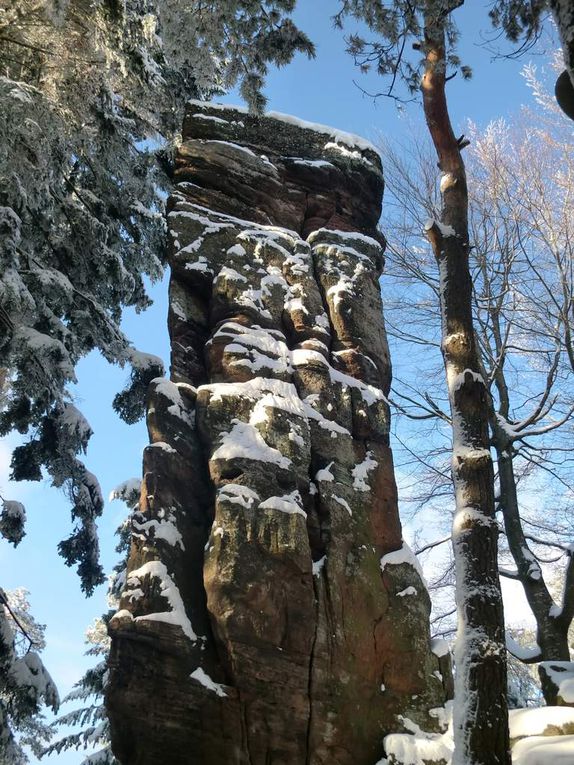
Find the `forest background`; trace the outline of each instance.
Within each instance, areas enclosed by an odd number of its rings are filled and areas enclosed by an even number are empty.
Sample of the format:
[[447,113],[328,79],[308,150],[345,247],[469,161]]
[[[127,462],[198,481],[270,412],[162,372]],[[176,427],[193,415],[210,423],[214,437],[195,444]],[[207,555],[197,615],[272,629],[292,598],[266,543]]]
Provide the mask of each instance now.
[[[2,540],[0,548],[0,564],[5,589],[24,587],[30,592],[31,610],[38,622],[46,624],[47,647],[42,656],[63,697],[94,659],[83,657],[85,628],[105,609],[105,584],[88,601],[82,594],[76,577],[57,554],[57,543],[68,534],[70,508],[65,497],[46,480],[40,483],[10,483],[9,478],[10,452],[17,442],[15,437],[8,437],[0,448],[0,485],[2,495],[25,503],[28,515],[27,535],[16,551]],[[269,108],[366,136],[377,144],[383,139],[399,146],[410,134],[423,134],[420,105],[416,102],[400,105],[388,98],[373,99],[362,91],[380,92],[382,82],[374,75],[361,78],[345,48],[344,34],[333,28],[332,19],[339,3],[324,0],[320,3],[302,0],[293,18],[315,43],[318,55],[311,61],[300,55],[287,67],[271,71],[265,91]],[[490,3],[474,2],[454,13],[461,30],[460,58],[474,70],[470,82],[457,77],[448,84],[449,102],[457,135],[466,132],[469,118],[481,129],[495,118],[517,118],[522,104],[535,107],[533,95],[520,71],[529,60],[540,68],[548,67],[557,43],[548,30],[535,48],[521,58],[504,58],[513,48],[490,27],[487,12]],[[74,388],[75,399],[94,429],[85,462],[98,477],[106,497],[120,482],[140,474],[141,451],[148,440],[142,423],[127,427],[111,409],[112,398],[125,385],[126,371],[109,365],[95,352],[81,362],[77,370],[78,383]],[[158,355],[168,364],[167,309],[166,279],[150,288],[155,304],[141,315],[127,309],[122,327],[138,349]],[[117,561],[115,531],[127,512],[122,504],[107,504],[99,524],[103,568],[109,572]],[[390,337],[395,377],[416,380],[419,364],[401,342]],[[424,524],[429,539],[433,537],[434,515],[439,507],[446,516],[451,508],[447,497],[407,527],[407,537],[411,542],[416,529]],[[517,624],[528,611],[516,586],[507,589],[507,620]],[[398,481],[406,493],[411,480],[406,457],[395,442]],[[392,241],[395,211],[390,205],[384,206],[381,228]],[[63,753],[42,762],[77,763],[76,753]],[[225,103],[239,103],[239,94],[233,92],[219,100]],[[386,281],[382,279],[383,298],[387,297]],[[409,432],[403,429],[401,439]]]

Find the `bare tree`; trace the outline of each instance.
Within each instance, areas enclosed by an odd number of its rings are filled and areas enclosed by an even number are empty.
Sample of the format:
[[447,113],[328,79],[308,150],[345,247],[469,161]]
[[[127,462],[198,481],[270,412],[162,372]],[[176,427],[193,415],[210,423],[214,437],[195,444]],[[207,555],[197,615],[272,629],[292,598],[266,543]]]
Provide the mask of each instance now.
[[[573,248],[574,222],[571,217],[574,170],[570,137],[561,127],[568,123],[557,113],[547,123],[542,115],[522,114],[521,125],[538,125],[514,130],[502,122],[492,124],[483,134],[472,128],[472,144],[469,150],[471,271],[473,280],[473,311],[482,375],[488,389],[485,401],[499,480],[498,509],[502,511],[506,540],[514,565],[500,572],[521,582],[537,625],[537,649],[527,652],[514,650],[524,660],[569,659],[567,632],[574,615],[574,564],[568,540],[572,525],[559,515],[560,499],[572,486],[570,446],[572,407]],[[387,301],[388,324],[403,340],[420,346],[428,341],[426,358],[436,360],[434,333],[427,330],[440,283],[428,273],[427,255],[420,246],[421,205],[429,216],[436,215],[437,193],[428,152],[418,140],[402,155],[386,149],[386,179],[398,207],[397,226],[386,226],[399,236],[391,245],[389,273],[394,277],[399,300]],[[425,466],[427,482],[415,498],[419,504],[445,492],[444,440],[437,436],[445,428],[444,393],[430,374],[417,389],[395,391],[395,399],[405,413],[424,424],[426,442],[431,447],[416,457]],[[563,599],[554,598],[542,564],[563,562]],[[402,297],[407,290],[416,299],[409,302],[409,325],[403,320]],[[526,74],[546,106],[554,102],[544,98],[531,70]],[[435,434],[428,437],[434,421]]]

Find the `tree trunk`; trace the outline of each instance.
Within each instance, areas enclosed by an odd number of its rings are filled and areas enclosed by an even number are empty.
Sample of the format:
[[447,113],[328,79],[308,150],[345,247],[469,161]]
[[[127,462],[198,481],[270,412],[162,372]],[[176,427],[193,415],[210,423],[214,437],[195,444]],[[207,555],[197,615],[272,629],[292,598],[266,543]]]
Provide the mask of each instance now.
[[568,644],[568,626],[562,617],[562,611],[555,603],[544,581],[541,569],[535,557],[529,548],[522,527],[519,511],[512,456],[509,452],[511,446],[497,452],[500,486],[500,501],[503,513],[505,528],[510,551],[517,567],[517,576],[523,587],[527,599],[537,624],[537,642],[540,649],[538,660],[553,660],[570,661],[570,654]]
[[550,5],[558,28],[563,49],[564,62],[572,84],[574,87],[574,6],[571,0],[550,0]]
[[438,156],[442,177],[443,208],[440,222],[430,221],[425,228],[439,267],[441,284],[442,345],[453,425],[452,472],[456,505],[453,529],[453,540],[456,568],[456,595],[459,621],[455,655],[456,670],[454,717],[455,748],[453,762],[457,765],[501,765],[510,763],[506,686],[506,656],[502,599],[497,564],[497,530],[495,515],[493,469],[489,448],[487,391],[479,370],[479,358],[472,324],[472,287],[469,269],[468,200],[465,171],[460,145],[454,135],[448,113],[445,90],[445,15],[434,16],[428,11],[425,18],[425,70],[422,82],[423,105],[426,121]]
[[[499,503],[503,516],[507,542],[517,570],[515,577],[521,584],[537,625],[537,643],[540,652],[528,657],[527,663],[551,660],[569,661],[568,631],[572,618],[572,603],[574,593],[570,593],[572,576],[573,558],[569,559],[565,580],[564,601],[561,607],[557,606],[544,580],[542,569],[529,547],[524,533],[520,510],[514,466],[514,448],[513,437],[503,425],[509,422],[510,410],[510,396],[505,373],[506,352],[500,322],[500,312],[495,308],[491,311],[492,331],[497,362],[492,374],[499,400],[498,408],[490,392],[487,399],[493,446],[496,450],[500,491]],[[551,684],[542,683],[542,690],[547,704],[554,704],[556,696]]]

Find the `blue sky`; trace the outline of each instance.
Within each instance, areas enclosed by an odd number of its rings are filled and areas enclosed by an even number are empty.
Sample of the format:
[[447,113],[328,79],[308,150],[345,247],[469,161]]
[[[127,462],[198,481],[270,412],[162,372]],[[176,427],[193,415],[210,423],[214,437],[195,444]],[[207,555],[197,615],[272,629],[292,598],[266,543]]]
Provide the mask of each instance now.
[[[104,586],[89,600],[82,597],[75,573],[66,567],[56,551],[57,542],[69,534],[69,507],[64,495],[45,484],[11,484],[8,480],[9,451],[16,441],[9,438],[0,447],[0,491],[4,497],[25,502],[28,514],[28,534],[17,550],[0,541],[0,564],[4,589],[22,586],[29,590],[34,617],[47,626],[48,647],[43,657],[63,694],[92,662],[83,658],[85,628],[106,608]],[[311,62],[300,56],[292,65],[271,73],[266,90],[270,109],[290,113],[307,120],[328,124],[365,136],[376,143],[379,136],[399,141],[420,118],[420,104],[408,104],[401,113],[391,99],[368,99],[352,82],[361,78],[347,54],[341,33],[333,28],[330,19],[338,5],[332,0],[300,0],[295,19],[317,45],[317,58]],[[530,94],[519,72],[530,58],[542,66],[548,58],[529,54],[524,60],[492,59],[492,55],[481,42],[492,35],[487,16],[488,3],[471,0],[454,15],[461,28],[460,54],[463,62],[473,67],[475,77],[468,83],[457,77],[449,84],[448,95],[455,131],[463,132],[467,118],[483,126],[490,120],[516,112],[521,104],[529,102]],[[110,366],[94,354],[79,364],[75,400],[95,430],[85,462],[100,478],[105,498],[119,482],[140,474],[142,449],[147,441],[144,425],[125,426],[110,409],[113,396],[124,385],[127,372]],[[142,316],[127,311],[123,327],[139,349],[160,355],[168,363],[168,343],[166,323],[167,285],[166,281],[153,287],[154,306]],[[107,504],[100,524],[102,559],[107,571],[116,563],[114,532],[126,509],[119,503]],[[69,765],[80,763],[81,755],[69,752],[43,761]],[[364,86],[368,91],[381,89],[381,80],[365,77]],[[233,94],[219,100],[238,104],[238,95]]]

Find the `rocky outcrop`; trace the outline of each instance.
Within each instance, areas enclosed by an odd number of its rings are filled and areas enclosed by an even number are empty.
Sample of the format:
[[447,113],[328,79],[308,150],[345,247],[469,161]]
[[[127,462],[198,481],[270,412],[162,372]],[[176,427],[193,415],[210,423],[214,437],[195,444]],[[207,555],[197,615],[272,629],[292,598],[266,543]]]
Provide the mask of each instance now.
[[428,709],[444,703],[443,680],[429,642],[429,598],[415,559],[402,540],[389,439],[388,393],[391,372],[378,283],[383,264],[383,242],[376,229],[384,184],[378,155],[361,139],[278,115],[259,118],[234,109],[192,102],[188,108],[175,171],[177,186],[169,202],[171,380],[155,380],[149,393],[148,422],[151,443],[145,452],[141,505],[133,523],[133,538],[121,608],[109,624],[112,641],[108,698],[114,751],[124,765],[186,764],[219,765],[372,765],[383,755],[382,738],[408,719],[429,729]]

